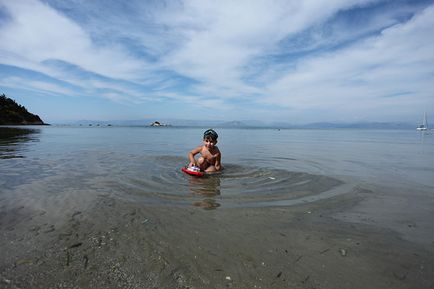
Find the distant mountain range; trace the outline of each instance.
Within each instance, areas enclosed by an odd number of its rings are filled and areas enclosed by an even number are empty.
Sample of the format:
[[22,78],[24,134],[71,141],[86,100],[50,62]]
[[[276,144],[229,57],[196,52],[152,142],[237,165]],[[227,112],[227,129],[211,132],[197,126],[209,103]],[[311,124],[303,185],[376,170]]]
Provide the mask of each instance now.
[[25,107],[17,103],[12,99],[5,96],[3,93],[0,97],[0,125],[44,125],[45,123],[41,120],[39,116],[31,113],[27,111]]
[[392,122],[363,122],[349,123],[327,122],[320,122],[305,124],[294,124],[283,122],[266,122],[254,120],[236,121],[238,120],[224,122],[220,121],[203,121],[179,119],[142,119],[140,120],[96,121],[94,120],[84,120],[68,123],[72,125],[97,125],[106,126],[110,125],[117,126],[151,126],[152,123],[157,122],[163,123],[175,127],[191,127],[214,128],[271,128],[294,129],[330,129],[334,128],[347,129],[414,129],[415,125],[406,123]]
[[[237,120],[229,121],[196,120],[180,119],[154,119],[146,118],[137,120],[116,120],[110,121],[88,120],[84,120],[61,123],[60,124],[72,125],[101,126],[152,126],[156,123],[160,123],[162,127],[170,126],[181,127],[221,128],[262,128],[317,129],[332,129],[336,128],[345,129],[415,129],[416,126],[413,124],[397,122],[358,122],[352,123],[330,122],[320,122],[304,124],[293,124],[285,122],[267,122],[255,120],[245,120],[241,121]],[[28,112],[24,106],[17,104],[14,100],[9,98],[2,94],[0,97],[0,125],[41,125],[45,124],[38,115]]]
[[388,122],[367,122],[345,123],[321,122],[314,123],[302,125],[298,127],[305,128],[323,128],[321,129],[330,128],[335,128],[358,129],[414,129],[416,126],[408,123]]
[[258,121],[250,122],[233,121],[229,122],[220,123],[220,127],[243,127],[262,128],[260,127],[269,128],[282,128],[305,129],[329,129],[333,128],[352,129],[413,129],[414,125],[406,123],[379,122],[369,122],[347,123],[320,122],[315,123],[303,124],[295,124],[280,122],[262,123]]

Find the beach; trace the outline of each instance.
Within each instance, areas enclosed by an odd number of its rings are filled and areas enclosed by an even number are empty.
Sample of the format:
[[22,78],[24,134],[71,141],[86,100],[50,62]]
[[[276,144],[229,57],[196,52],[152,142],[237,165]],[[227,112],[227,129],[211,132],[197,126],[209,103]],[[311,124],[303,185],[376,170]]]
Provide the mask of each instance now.
[[[228,145],[233,139],[246,131],[224,131],[227,171],[200,181],[180,172],[179,167],[184,162],[183,147],[173,149],[177,144],[168,143],[170,155],[164,155],[144,140],[137,137],[130,141],[126,152],[124,142],[112,142],[102,153],[99,144],[85,138],[88,132],[78,131],[83,137],[72,152],[61,144],[69,143],[62,134],[66,131],[75,139],[75,131],[44,128],[42,132],[27,134],[25,142],[8,142],[8,153],[3,151],[2,166],[0,217],[0,288],[434,288],[434,238],[432,181],[414,177],[421,169],[429,175],[432,170],[429,159],[422,163],[423,155],[416,162],[422,166],[412,172],[401,173],[412,166],[389,166],[407,160],[399,157],[405,149],[413,149],[406,140],[401,141],[404,147],[384,148],[391,153],[397,151],[397,157],[388,156],[389,171],[368,161],[358,166],[342,167],[346,157],[325,163],[318,160],[308,168],[301,166],[309,162],[304,156],[312,153],[295,148],[306,147],[304,142],[293,145],[289,156],[275,150],[260,153],[241,155],[236,143]],[[291,138],[274,131],[250,131],[249,134],[275,135],[273,146]],[[145,131],[153,136],[145,139],[154,142],[163,141],[164,131]],[[148,150],[141,151],[133,145],[138,142],[141,147],[153,147],[152,158],[139,159]],[[395,175],[395,180],[382,183],[375,180],[386,175]],[[176,134],[196,135],[197,129],[170,132]],[[357,151],[367,156],[372,147],[366,146],[364,151],[357,142]],[[327,141],[317,133],[312,137],[323,145]],[[267,143],[258,141],[257,147],[251,148],[256,153]],[[287,162],[273,160],[280,155],[287,158]],[[367,163],[372,164],[365,174],[361,174]],[[335,154],[346,155],[349,151],[340,150]],[[350,163],[359,161],[358,157],[352,157]],[[167,173],[166,167],[178,167]],[[378,137],[372,140],[378,147]],[[271,160],[274,168],[268,167]]]

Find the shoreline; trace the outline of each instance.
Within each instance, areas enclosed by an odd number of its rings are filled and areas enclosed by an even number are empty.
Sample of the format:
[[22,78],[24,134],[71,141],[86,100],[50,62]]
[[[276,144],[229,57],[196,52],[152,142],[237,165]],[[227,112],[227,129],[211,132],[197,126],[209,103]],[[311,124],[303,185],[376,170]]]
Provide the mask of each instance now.
[[[377,187],[368,189],[360,187],[356,190],[312,203],[289,206],[250,208],[219,208],[205,211],[202,207],[150,207],[105,195],[99,195],[90,206],[64,212],[65,221],[55,220],[44,210],[29,210],[24,206],[9,208],[3,205],[0,225],[2,256],[0,266],[0,283],[3,288],[258,288],[431,288],[434,284],[434,229],[425,216],[431,216],[428,210],[417,216],[401,213],[402,219],[386,217],[398,214],[405,205],[405,200],[411,197],[410,192],[398,192]],[[412,207],[428,208],[433,200],[426,192],[420,192]]]

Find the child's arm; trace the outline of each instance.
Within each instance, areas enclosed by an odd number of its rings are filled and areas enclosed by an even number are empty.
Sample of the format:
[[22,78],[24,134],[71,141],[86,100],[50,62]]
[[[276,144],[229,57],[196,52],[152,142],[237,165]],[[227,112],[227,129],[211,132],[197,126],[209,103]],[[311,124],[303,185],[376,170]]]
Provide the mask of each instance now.
[[220,171],[221,169],[221,154],[220,151],[216,157],[215,163],[214,166],[216,170],[216,171]]
[[189,167],[193,166],[197,166],[196,161],[194,157],[197,154],[201,151],[202,147],[200,146],[198,146],[198,147],[194,149],[188,153],[188,157],[190,162],[189,165]]

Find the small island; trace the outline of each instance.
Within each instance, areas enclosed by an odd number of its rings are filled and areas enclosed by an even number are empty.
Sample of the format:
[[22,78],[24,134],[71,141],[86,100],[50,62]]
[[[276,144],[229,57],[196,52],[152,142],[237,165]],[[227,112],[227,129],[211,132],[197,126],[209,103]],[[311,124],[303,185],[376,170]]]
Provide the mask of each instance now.
[[152,127],[165,127],[170,126],[169,124],[165,124],[158,121],[155,121],[149,125]]
[[3,93],[0,97],[0,125],[46,125],[41,119],[38,115],[33,114],[27,111],[25,107],[16,103],[13,99],[9,98]]

